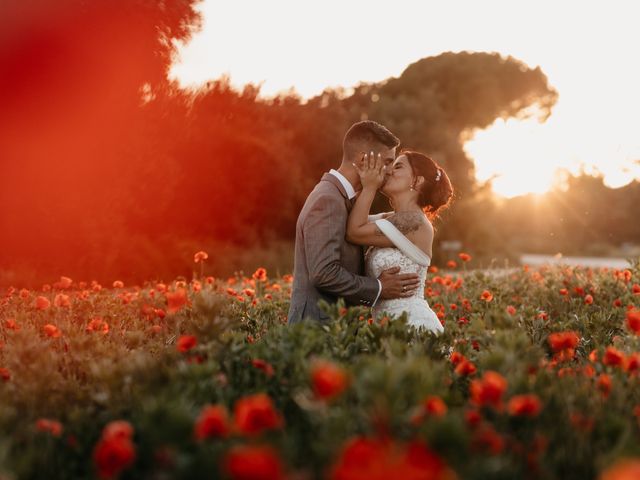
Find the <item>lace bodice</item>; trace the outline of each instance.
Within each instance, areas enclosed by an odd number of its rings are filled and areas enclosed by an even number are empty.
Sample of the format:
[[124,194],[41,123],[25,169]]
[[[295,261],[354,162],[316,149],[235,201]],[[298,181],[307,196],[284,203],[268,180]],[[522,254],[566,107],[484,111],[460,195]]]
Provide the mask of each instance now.
[[408,315],[408,324],[418,327],[423,327],[435,333],[440,333],[444,331],[442,324],[425,299],[424,294],[427,271],[430,261],[429,257],[422,252],[386,220],[379,220],[375,222],[381,229],[394,243],[397,247],[369,247],[365,255],[365,271],[367,276],[377,278],[382,271],[394,267],[400,267],[400,273],[414,273],[418,274],[420,281],[419,287],[411,297],[378,301],[373,309],[373,315],[379,318],[384,312],[398,317],[405,311]]
[[[366,275],[375,278],[379,276],[383,270],[395,267],[400,267],[400,273],[416,273],[420,278],[420,285],[413,297],[423,299],[428,266],[422,266],[405,255],[402,251],[397,248],[393,247],[382,248],[378,247],[369,247],[365,255],[365,261]],[[387,300],[388,305],[404,302],[408,299],[398,299],[396,300]]]

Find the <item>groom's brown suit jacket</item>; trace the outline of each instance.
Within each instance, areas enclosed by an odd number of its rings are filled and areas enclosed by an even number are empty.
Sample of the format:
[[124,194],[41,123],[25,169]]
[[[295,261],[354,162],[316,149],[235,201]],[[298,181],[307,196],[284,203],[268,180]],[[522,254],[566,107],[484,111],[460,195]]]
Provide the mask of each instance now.
[[294,324],[307,319],[324,322],[329,318],[318,306],[318,301],[322,299],[334,304],[339,298],[344,298],[347,305],[356,305],[371,306],[378,296],[379,284],[377,279],[364,276],[364,259],[362,247],[347,242],[345,238],[348,215],[352,207],[352,203],[340,181],[333,175],[326,173],[307,198],[297,220],[296,230],[293,289],[287,323]]

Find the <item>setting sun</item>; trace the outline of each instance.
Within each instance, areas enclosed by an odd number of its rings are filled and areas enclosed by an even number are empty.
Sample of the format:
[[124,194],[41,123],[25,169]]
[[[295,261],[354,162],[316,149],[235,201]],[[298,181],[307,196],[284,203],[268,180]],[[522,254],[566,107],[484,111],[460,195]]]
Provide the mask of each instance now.
[[539,123],[535,120],[517,120],[511,119],[506,121],[499,119],[487,130],[477,132],[474,137],[465,144],[465,149],[471,158],[476,159],[476,177],[481,181],[492,179],[493,190],[502,196],[509,197],[529,193],[545,193],[551,187],[556,170],[562,166],[569,168],[569,163],[563,164],[562,150],[553,152],[548,147],[554,143],[549,136],[551,131],[548,125]]
[[[576,2],[539,1],[523,18],[521,8],[514,3],[496,0],[482,3],[396,2],[391,6],[381,2],[339,2],[331,0],[307,13],[296,1],[285,1],[267,4],[245,0],[222,5],[208,0],[201,5],[205,27],[180,51],[181,59],[173,65],[172,75],[184,85],[195,86],[227,74],[238,88],[247,83],[260,84],[262,95],[269,96],[293,88],[306,99],[318,94],[328,87],[352,87],[361,82],[375,82],[399,76],[407,66],[421,58],[447,51],[490,51],[512,56],[532,67],[539,66],[559,93],[559,100],[546,123],[540,125],[534,120],[498,120],[485,131],[478,131],[464,148],[475,161],[479,180],[495,177],[494,190],[504,196],[546,191],[551,187],[556,168],[577,172],[582,164],[589,170],[601,172],[609,186],[621,186],[640,176],[640,145],[638,112],[640,108],[640,70],[633,59],[640,57],[640,48],[635,35],[640,7],[630,2],[615,2],[611,5]],[[242,42],[243,32],[250,32],[259,42]],[[241,27],[229,19],[242,19]],[[373,42],[376,48],[362,47]],[[261,21],[269,15],[270,22]]]

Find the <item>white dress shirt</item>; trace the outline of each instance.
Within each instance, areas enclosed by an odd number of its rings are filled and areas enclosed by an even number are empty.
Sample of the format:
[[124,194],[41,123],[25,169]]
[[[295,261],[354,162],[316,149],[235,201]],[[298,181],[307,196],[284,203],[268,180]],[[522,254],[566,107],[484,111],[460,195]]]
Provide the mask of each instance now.
[[[347,195],[350,200],[356,196],[356,192],[352,185],[347,178],[335,169],[331,169],[329,173],[335,176],[340,182],[346,191]],[[382,290],[382,285],[380,280],[378,278],[379,289],[378,294],[373,302],[372,307],[376,304],[378,300]]]

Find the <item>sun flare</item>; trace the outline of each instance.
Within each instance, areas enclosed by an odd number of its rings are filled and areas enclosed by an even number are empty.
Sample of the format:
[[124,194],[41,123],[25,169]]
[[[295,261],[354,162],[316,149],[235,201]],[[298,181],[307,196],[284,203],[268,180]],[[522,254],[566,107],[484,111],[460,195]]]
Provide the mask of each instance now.
[[501,196],[510,197],[531,193],[543,194],[551,188],[556,171],[560,165],[561,160],[553,149],[553,130],[535,120],[520,120],[510,119],[506,121],[499,119],[488,129],[476,133],[465,145],[466,152],[476,162],[476,175],[479,181],[492,180],[493,191]]
[[[612,5],[544,0],[527,13],[527,22],[522,22],[520,8],[509,2],[495,1],[465,4],[465,14],[461,16],[458,4],[427,2],[398,2],[391,10],[371,7],[369,3],[328,0],[314,11],[314,21],[309,23],[298,2],[284,0],[276,6],[243,0],[222,5],[212,0],[205,0],[201,5],[205,27],[186,45],[182,45],[171,74],[184,85],[197,85],[227,73],[238,88],[248,82],[260,83],[262,94],[268,97],[293,87],[304,98],[309,98],[332,86],[352,87],[361,82],[375,82],[399,75],[409,64],[427,56],[449,51],[483,51],[511,55],[533,67],[540,67],[560,96],[547,122],[541,125],[535,120],[499,120],[485,131],[479,132],[465,145],[467,153],[476,163],[479,181],[493,178],[494,192],[507,197],[533,192],[544,192],[552,186],[556,169],[579,170],[581,165],[593,166],[605,176],[605,183],[614,188],[640,177],[638,128],[640,70],[632,59],[637,57],[636,21],[640,7],[632,2]],[[362,40],[361,29],[355,27],[364,12],[371,25],[385,25],[388,21],[402,18],[402,35],[390,34],[376,38],[377,48],[359,48],[356,58],[350,46],[359,45]],[[223,18],[243,18],[243,28],[261,42],[246,42],[239,36],[236,23]],[[500,8],[500,15],[485,15],[492,8]],[[332,35],[326,35],[326,25],[331,25]],[[567,25],[571,25],[571,38],[567,37]],[[429,18],[429,27],[425,29],[424,18]],[[544,41],[539,37],[544,24]],[[273,16],[273,9],[280,11],[281,15]],[[248,9],[255,14],[246,17]]]

